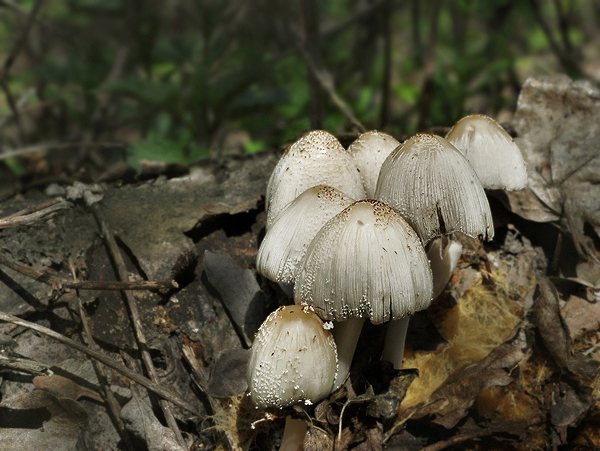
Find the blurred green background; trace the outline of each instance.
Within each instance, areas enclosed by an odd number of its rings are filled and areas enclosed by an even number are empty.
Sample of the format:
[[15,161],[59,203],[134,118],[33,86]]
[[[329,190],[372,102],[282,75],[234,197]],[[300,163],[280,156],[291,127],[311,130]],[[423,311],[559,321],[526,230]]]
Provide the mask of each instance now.
[[[156,160],[171,164],[194,162],[201,158],[220,159],[277,148],[307,129],[323,128],[335,134],[380,128],[397,136],[437,126],[450,126],[466,113],[482,112],[508,122],[515,108],[519,87],[528,76],[565,73],[576,79],[600,80],[600,3],[596,0],[497,0],[479,1],[299,0],[293,2],[261,0],[60,0],[30,1],[0,0],[0,59],[6,70],[0,76],[0,175],[4,183],[23,188],[45,179],[105,180],[118,161],[139,170],[141,160]],[[27,33],[23,34],[35,4],[39,8]],[[17,48],[14,61],[6,62]]]

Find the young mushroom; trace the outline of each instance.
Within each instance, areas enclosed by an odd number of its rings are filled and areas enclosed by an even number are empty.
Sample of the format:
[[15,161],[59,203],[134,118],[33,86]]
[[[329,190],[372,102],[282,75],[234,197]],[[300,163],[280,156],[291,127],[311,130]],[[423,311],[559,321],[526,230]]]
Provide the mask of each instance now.
[[493,118],[479,114],[473,114],[460,119],[447,134],[446,139],[464,155],[473,167],[484,188],[516,190],[525,188],[527,181],[527,174],[524,160],[521,151],[512,138]]
[[320,185],[308,189],[287,206],[288,207],[279,214],[265,236],[258,251],[256,266],[257,272],[283,286],[284,290],[295,282],[297,267],[313,238],[326,222],[356,200],[329,186]]
[[[291,305],[282,307],[271,313],[261,326],[253,343],[247,374],[248,385],[251,398],[256,407],[263,409],[274,408],[281,409],[299,403],[310,405],[324,398],[331,392],[337,370],[337,352],[335,342],[330,331],[310,306]],[[284,435],[280,450],[295,450],[301,448],[307,423],[287,417]]]
[[400,143],[393,137],[385,133],[377,131],[369,131],[359,135],[359,137],[348,146],[348,151],[353,157],[355,164],[359,171],[365,190],[367,198],[374,198],[378,176],[382,165],[387,157]]
[[300,264],[294,291],[295,303],[312,305],[323,319],[343,322],[333,329],[338,349],[339,367],[334,388],[339,387],[347,376],[364,318],[369,318],[374,325],[401,318],[428,307],[431,301],[432,283],[431,272],[425,251],[417,235],[404,219],[390,207],[376,200],[362,200],[354,203],[327,222],[312,241]]
[[266,197],[267,223],[267,231],[273,224],[275,219],[286,206],[308,188],[319,185],[331,186],[356,199],[364,198],[365,194],[360,175],[350,155],[333,135],[325,131],[317,130],[309,133],[294,143],[284,154],[276,166],[268,182]]

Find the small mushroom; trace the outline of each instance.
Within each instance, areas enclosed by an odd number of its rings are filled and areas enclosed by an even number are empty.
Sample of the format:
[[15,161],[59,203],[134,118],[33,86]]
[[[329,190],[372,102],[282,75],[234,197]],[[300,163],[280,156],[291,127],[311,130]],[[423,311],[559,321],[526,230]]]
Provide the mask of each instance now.
[[335,387],[341,385],[349,370],[363,319],[368,318],[375,324],[401,318],[428,307],[431,301],[432,283],[431,272],[425,251],[416,233],[401,216],[388,206],[376,200],[362,200],[354,203],[326,223],[313,240],[300,264],[294,291],[294,299],[297,304],[307,303],[313,306],[323,319],[341,321],[340,327],[349,329],[351,333],[339,334],[334,327],[340,367]]
[[320,185],[308,189],[298,197],[284,210],[280,213],[266,234],[258,251],[256,267],[259,273],[276,282],[289,285],[295,283],[297,267],[313,238],[326,222],[349,205],[355,201],[335,188]]
[[337,369],[337,350],[331,332],[310,306],[291,305],[282,307],[271,313],[260,327],[252,346],[247,375],[251,399],[258,408],[283,408],[301,402],[311,404],[324,398],[330,393]]
[[356,199],[364,198],[365,194],[360,175],[350,155],[333,135],[325,131],[317,130],[309,133],[294,143],[284,154],[276,166],[268,182],[266,197],[267,223],[267,230],[271,227],[275,219],[284,208],[298,196],[308,188],[319,185],[331,186]]
[[393,137],[385,133],[377,131],[369,131],[359,135],[359,136],[348,148],[348,152],[351,154],[358,169],[368,198],[374,198],[377,181],[381,167],[386,158],[400,143]]
[[510,135],[491,117],[479,114],[473,114],[460,119],[447,134],[446,139],[464,155],[473,167],[484,188],[516,190],[525,188],[527,181],[527,173],[525,163],[521,151]]
[[[248,385],[251,398],[257,408],[283,408],[298,403],[312,404],[327,396],[331,392],[337,370],[337,348],[331,332],[310,306],[291,305],[282,307],[271,313],[260,327],[253,344],[247,374]],[[280,451],[301,449],[307,427],[305,421],[293,419],[288,414],[281,445]]]
[[428,134],[417,134],[391,153],[382,166],[377,186],[376,197],[398,211],[411,225],[421,238],[424,244],[436,236],[457,231],[474,238],[480,236],[491,240],[494,233],[492,217],[488,201],[482,186],[474,170],[464,156],[444,138]]

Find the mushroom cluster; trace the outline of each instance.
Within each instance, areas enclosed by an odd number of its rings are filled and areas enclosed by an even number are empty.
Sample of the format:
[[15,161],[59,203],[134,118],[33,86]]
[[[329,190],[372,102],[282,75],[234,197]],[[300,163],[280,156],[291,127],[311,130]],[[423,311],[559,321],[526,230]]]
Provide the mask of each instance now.
[[[257,261],[258,272],[281,284],[300,307],[310,306],[310,312],[324,321],[332,321],[335,344],[335,366],[337,370],[331,382],[314,394],[305,387],[294,389],[304,394],[290,402],[314,402],[341,386],[347,376],[364,319],[369,319],[374,324],[388,323],[383,358],[401,368],[408,317],[416,311],[426,309],[445,287],[463,249],[450,235],[457,232],[476,238],[492,239],[494,231],[492,217],[484,188],[521,189],[527,184],[525,166],[519,149],[505,130],[490,117],[475,115],[461,119],[445,138],[428,134],[418,134],[401,144],[392,137],[380,132],[364,132],[346,151],[334,136],[324,131],[312,131],[293,144],[280,159],[269,181],[267,191],[267,232],[259,250]],[[280,385],[283,378],[291,376],[287,357],[253,349],[248,376],[253,398],[259,407],[267,406],[255,392],[257,385],[267,380],[264,371],[271,366],[280,370],[273,376]],[[253,347],[263,347],[262,326]],[[496,165],[491,172],[488,165],[502,160],[508,161],[508,165]],[[262,361],[270,357],[282,359],[278,364]],[[327,340],[315,340],[314,347],[323,346]],[[314,353],[324,359],[325,351],[314,349]],[[272,323],[277,310],[264,324]],[[321,323],[321,330],[331,323]],[[258,371],[262,382],[255,380]]]

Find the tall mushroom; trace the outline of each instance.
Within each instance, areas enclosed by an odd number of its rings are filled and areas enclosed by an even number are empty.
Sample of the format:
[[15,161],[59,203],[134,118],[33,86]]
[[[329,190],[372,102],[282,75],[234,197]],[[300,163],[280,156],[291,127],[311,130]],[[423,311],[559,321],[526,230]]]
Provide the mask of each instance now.
[[404,219],[391,208],[383,203],[375,200],[362,200],[354,203],[327,222],[312,241],[299,267],[293,298],[297,304],[306,303],[313,306],[323,319],[347,323],[344,337],[333,327],[338,349],[339,367],[335,388],[340,386],[347,375],[364,319],[368,318],[375,324],[401,318],[426,308],[431,300],[432,285],[431,270],[423,247],[417,235]]
[[[437,236],[454,232],[460,232],[473,238],[480,236],[491,240],[494,233],[492,217],[488,201],[483,188],[474,170],[464,156],[444,138],[427,134],[417,134],[391,153],[382,166],[377,186],[376,197],[385,202],[405,217],[419,235],[424,245]],[[391,360],[396,368],[400,368],[402,361],[395,349],[404,346],[407,322],[396,322],[388,324],[388,333],[384,350],[384,358]],[[445,285],[450,273],[446,265],[444,273],[434,273],[434,279],[445,279],[437,284]],[[441,265],[437,267],[441,270],[445,267]]]

